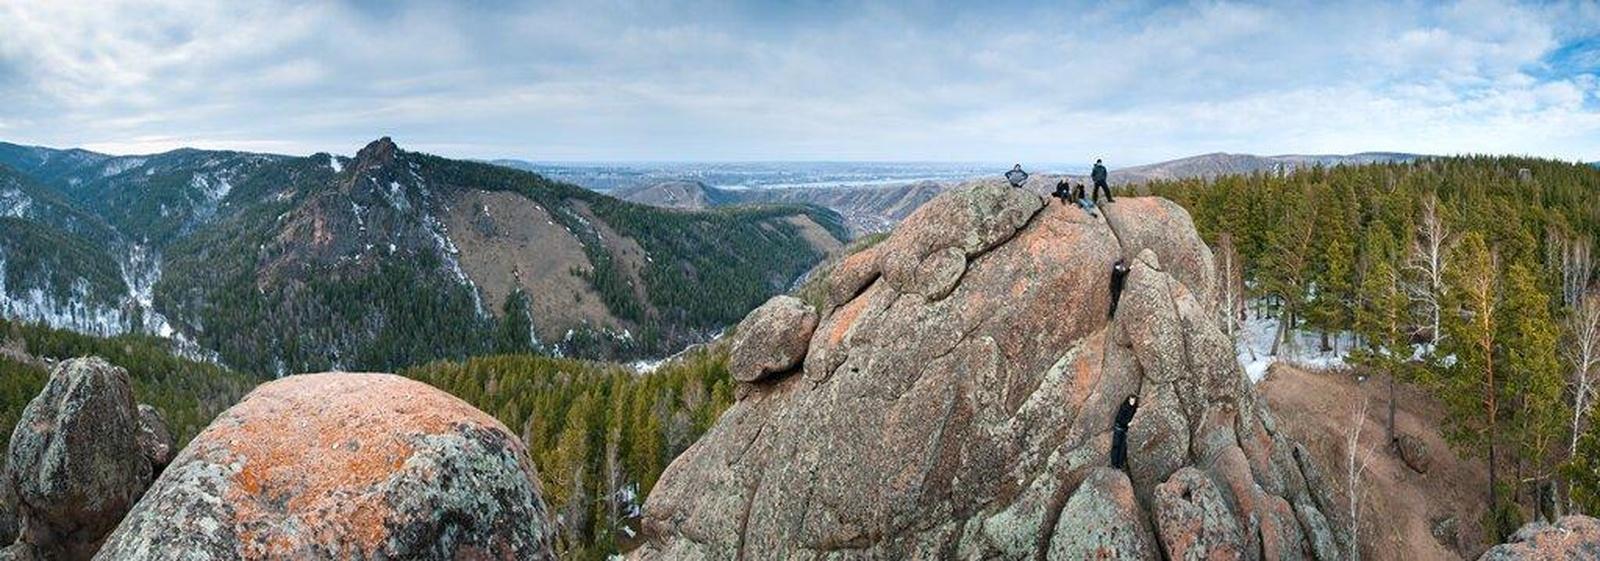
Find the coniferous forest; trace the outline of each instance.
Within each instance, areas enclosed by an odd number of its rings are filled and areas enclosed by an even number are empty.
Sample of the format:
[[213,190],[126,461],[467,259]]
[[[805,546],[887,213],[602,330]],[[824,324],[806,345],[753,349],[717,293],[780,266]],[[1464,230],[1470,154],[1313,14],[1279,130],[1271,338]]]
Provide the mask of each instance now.
[[402,374],[445,390],[491,414],[521,436],[539,470],[544,496],[556,518],[558,547],[564,559],[604,559],[635,534],[636,528],[625,527],[631,509],[639,507],[669,462],[698,439],[733,401],[733,382],[726,371],[726,349],[697,349],[653,372],[641,375],[614,365],[528,355],[499,355],[452,362],[438,362],[404,370]]
[[1425,159],[1409,164],[1379,164],[1152,183],[1144,189],[1185,205],[1220,262],[1234,262],[1238,277],[1224,280],[1225,324],[1233,332],[1246,315],[1274,315],[1281,323],[1274,347],[1296,343],[1287,333],[1294,328],[1319,333],[1324,350],[1346,349],[1357,364],[1424,386],[1449,407],[1451,422],[1446,434],[1458,446],[1488,465],[1491,488],[1483,490],[1485,503],[1494,505],[1492,529],[1506,536],[1526,518],[1558,501],[1568,511],[1600,513],[1600,424],[1593,423],[1600,325],[1600,288],[1595,287],[1593,245],[1600,232],[1600,171],[1588,165],[1532,158],[1469,156]]

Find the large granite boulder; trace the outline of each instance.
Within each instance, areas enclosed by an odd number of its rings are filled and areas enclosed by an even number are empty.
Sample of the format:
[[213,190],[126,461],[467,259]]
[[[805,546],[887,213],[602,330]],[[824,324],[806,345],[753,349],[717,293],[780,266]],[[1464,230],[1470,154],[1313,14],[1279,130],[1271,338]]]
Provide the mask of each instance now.
[[387,374],[326,373],[294,376],[263,384],[218,418],[183,449],[108,540],[96,559],[184,559],[193,561],[255,559],[551,559],[550,528],[535,469],[519,439],[496,420],[460,400],[419,382]]
[[1571,515],[1560,518],[1554,525],[1543,522],[1536,522],[1525,525],[1506,543],[1491,548],[1480,557],[1478,561],[1515,561],[1600,559],[1600,521],[1592,517],[1580,515]]
[[127,371],[98,358],[79,358],[57,364],[42,392],[25,407],[10,440],[6,483],[18,520],[18,545],[8,551],[35,551],[43,558],[55,560],[87,560],[150,485],[153,470],[138,441],[139,416]]
[[791,296],[781,295],[773,298],[749,314],[736,328],[729,356],[728,369],[734,379],[743,382],[752,382],[799,367],[817,323],[817,311],[799,299]]
[[1237,523],[1222,494],[1206,474],[1192,467],[1184,467],[1155,489],[1155,521],[1167,559],[1189,561],[1210,560],[1215,561],[1243,559],[1247,550],[1244,532]]
[[[881,244],[842,260],[828,276],[827,297],[798,374],[755,381],[705,435],[669,466],[646,501],[638,559],[810,558],[1030,559],[1049,558],[1148,558],[1161,546],[1155,535],[1158,485],[1209,489],[1206,518],[1223,528],[1206,535],[1237,537],[1241,557],[1312,558],[1347,540],[1328,523],[1327,488],[1313,488],[1295,451],[1259,403],[1216,319],[1211,257],[1182,208],[1160,199],[1120,198],[1100,219],[1067,205],[1043,205],[1035,194],[996,185],[981,185],[941,195],[914,213]],[[1128,436],[1128,473],[1108,472],[1112,418],[1128,395],[1141,396]],[[1131,266],[1118,311],[1110,318],[1112,267],[1120,259]]]
[[1047,558],[1058,560],[1097,559],[1129,559],[1154,561],[1160,558],[1160,551],[1148,522],[1142,514],[1134,497],[1132,487],[1126,473],[1101,466],[1092,470],[1064,506],[1051,533]]

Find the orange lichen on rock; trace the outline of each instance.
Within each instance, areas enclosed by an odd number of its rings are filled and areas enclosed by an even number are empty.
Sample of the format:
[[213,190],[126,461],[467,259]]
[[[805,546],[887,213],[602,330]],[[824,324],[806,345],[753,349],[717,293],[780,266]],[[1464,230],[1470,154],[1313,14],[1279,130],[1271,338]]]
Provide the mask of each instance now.
[[857,298],[838,310],[833,318],[828,340],[830,346],[835,346],[841,343],[867,304],[868,300],[864,298]]
[[[468,422],[506,430],[498,421],[460,400],[421,383],[387,374],[342,373],[293,376],[263,385],[204,434],[205,440],[224,443],[241,465],[227,499],[234,505],[243,545],[261,544],[267,557],[290,554],[295,541],[278,533],[282,525],[271,521],[292,518],[298,525],[350,533],[362,551],[374,551],[386,535],[384,521],[391,513],[381,494],[382,486],[413,455],[412,438],[449,431],[453,423]],[[282,419],[274,423],[242,423],[239,419]],[[337,523],[329,523],[332,516],[341,518]]]
[[550,558],[548,526],[537,475],[520,440],[496,419],[431,386],[390,374],[328,373],[293,376],[264,384],[218,418],[192,442],[106,543],[112,558],[165,558],[180,552],[192,559],[482,558],[505,559]]

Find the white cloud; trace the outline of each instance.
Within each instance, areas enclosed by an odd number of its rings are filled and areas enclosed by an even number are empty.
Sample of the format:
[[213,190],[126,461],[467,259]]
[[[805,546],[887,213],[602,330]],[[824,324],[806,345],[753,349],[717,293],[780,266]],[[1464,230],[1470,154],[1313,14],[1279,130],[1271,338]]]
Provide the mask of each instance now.
[[189,1],[80,3],[18,0],[0,5],[0,121],[6,140],[137,152],[192,145],[300,153],[324,150],[347,153],[374,136],[393,134],[402,144],[458,156],[599,159],[920,159],[1081,161],[1103,153],[1125,164],[1216,150],[1282,153],[1376,150],[1531,153],[1571,158],[1600,159],[1599,87],[1579,52],[1562,72],[1545,63],[1550,53],[1600,30],[1600,11],[1589,3],[1523,5],[1494,2],[1264,6],[1216,2],[1138,7],[1125,5],[1027,6],[997,12],[941,7],[912,10],[875,4],[821,8],[710,3],[560,2],[527,7],[409,3],[369,7],[285,0],[250,4]]

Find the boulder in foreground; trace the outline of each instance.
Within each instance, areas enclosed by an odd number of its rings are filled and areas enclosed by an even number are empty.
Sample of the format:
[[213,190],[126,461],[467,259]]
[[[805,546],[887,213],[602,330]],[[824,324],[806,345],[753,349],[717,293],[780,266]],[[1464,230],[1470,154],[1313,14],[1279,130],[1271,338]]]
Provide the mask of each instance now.
[[551,559],[549,525],[535,470],[520,440],[496,420],[456,398],[422,383],[387,374],[325,373],[287,377],[261,386],[219,417],[183,450],[106,542],[96,559],[180,559],[194,560],[289,559]]
[[23,552],[34,552],[45,559],[88,560],[150,484],[153,469],[138,440],[139,415],[127,371],[98,358],[79,358],[57,364],[43,390],[23,409],[8,450],[7,494],[15,500],[19,542],[6,553],[25,559]]

